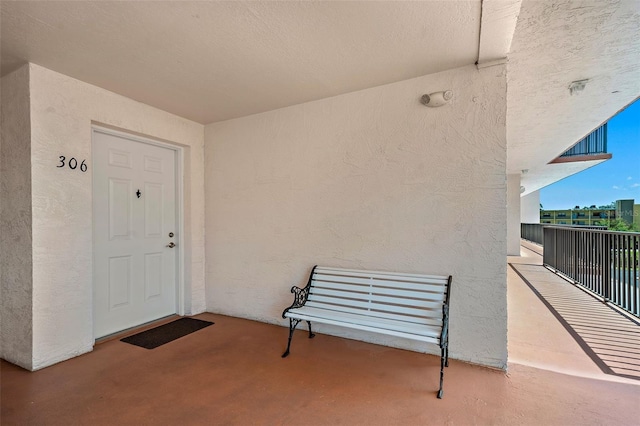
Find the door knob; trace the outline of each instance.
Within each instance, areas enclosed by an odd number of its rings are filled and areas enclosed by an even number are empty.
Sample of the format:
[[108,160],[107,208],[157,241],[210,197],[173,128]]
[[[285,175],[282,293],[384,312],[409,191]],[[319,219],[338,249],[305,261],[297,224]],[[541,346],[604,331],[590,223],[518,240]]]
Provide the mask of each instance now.
[[175,243],[174,242],[170,242],[167,246],[166,244],[166,247],[173,248],[175,247]]

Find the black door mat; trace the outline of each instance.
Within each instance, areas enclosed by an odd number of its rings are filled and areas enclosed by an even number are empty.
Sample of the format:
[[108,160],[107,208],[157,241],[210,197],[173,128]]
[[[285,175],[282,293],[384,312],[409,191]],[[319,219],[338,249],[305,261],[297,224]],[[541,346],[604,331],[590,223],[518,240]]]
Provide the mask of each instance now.
[[136,334],[120,340],[123,342],[149,349],[153,349],[194,332],[214,324],[215,323],[207,321],[191,318],[181,318],[172,322]]

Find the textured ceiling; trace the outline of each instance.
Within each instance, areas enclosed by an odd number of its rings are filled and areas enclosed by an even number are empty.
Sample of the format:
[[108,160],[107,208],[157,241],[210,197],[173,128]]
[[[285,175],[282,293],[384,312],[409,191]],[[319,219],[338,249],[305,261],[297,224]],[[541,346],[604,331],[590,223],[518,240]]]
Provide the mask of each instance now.
[[[529,170],[521,178],[528,193],[549,183],[549,176],[562,177],[561,168],[570,174],[591,164],[556,167],[552,171],[546,164],[640,95],[640,0],[494,0],[446,1],[322,2],[170,1],[74,2],[1,1],[1,58],[3,75],[28,61],[204,124],[279,108],[479,62],[490,62],[508,55],[507,166],[509,174]],[[568,88],[571,81],[588,79],[585,90],[572,96]]]
[[173,2],[169,1],[79,2],[2,2],[1,45],[3,75],[28,61],[201,123],[220,121],[410,78],[474,63],[478,57],[481,1],[384,2]]
[[[508,173],[520,173],[524,168],[530,171],[521,177],[527,193],[550,183],[549,176],[558,174],[555,170],[566,169],[564,177],[576,171],[575,166],[545,165],[640,96],[640,0],[605,1],[582,0],[578,1],[561,0],[547,1],[524,0],[522,5],[509,56],[508,69],[508,110],[507,115]],[[571,81],[589,79],[584,90],[571,95],[569,89]]]

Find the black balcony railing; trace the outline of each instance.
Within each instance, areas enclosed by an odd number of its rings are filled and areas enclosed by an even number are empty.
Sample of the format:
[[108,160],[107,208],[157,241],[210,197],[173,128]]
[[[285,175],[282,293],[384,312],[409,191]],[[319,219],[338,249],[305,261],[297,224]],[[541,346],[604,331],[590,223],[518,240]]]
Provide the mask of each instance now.
[[611,303],[635,316],[640,318],[640,286],[639,275],[640,233],[617,232],[552,226],[545,226],[543,230],[544,252],[543,263]]
[[564,153],[559,157],[566,157],[582,155],[607,154],[607,122],[603,125],[595,130]]
[[544,239],[543,228],[550,226],[557,226],[582,229],[602,230],[606,230],[608,228],[605,226],[587,225],[568,225],[570,224],[562,225],[558,225],[539,223],[521,223],[521,238],[522,238],[540,245],[544,246]]
[[543,227],[546,224],[533,224],[521,223],[521,238],[538,244],[543,246]]

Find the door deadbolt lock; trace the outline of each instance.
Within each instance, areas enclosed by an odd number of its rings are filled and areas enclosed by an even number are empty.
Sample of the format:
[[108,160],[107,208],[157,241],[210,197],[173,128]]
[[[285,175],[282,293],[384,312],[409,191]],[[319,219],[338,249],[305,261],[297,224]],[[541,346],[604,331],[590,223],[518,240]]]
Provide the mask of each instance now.
[[175,243],[174,242],[170,242],[167,246],[166,244],[166,247],[173,248],[175,247]]
[[169,232],[168,236],[171,237],[175,236],[174,235],[174,233],[173,232]]

